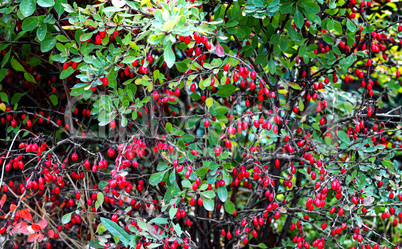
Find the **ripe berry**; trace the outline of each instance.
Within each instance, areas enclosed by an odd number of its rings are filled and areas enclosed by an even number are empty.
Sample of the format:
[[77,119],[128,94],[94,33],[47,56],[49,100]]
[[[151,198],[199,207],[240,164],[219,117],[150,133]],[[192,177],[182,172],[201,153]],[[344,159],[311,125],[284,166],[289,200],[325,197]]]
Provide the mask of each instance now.
[[114,157],[115,153],[115,151],[111,148],[109,148],[108,151],[108,156],[110,157]]

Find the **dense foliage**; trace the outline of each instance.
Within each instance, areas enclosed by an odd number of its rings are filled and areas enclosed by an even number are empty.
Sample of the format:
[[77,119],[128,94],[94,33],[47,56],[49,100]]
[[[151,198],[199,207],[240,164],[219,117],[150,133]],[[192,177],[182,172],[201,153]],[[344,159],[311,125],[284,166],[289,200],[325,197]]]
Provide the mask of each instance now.
[[100,0],[96,2],[56,0],[0,0],[0,120],[0,242],[2,248],[250,248],[399,248],[402,242],[401,140],[402,110],[400,61],[402,56],[402,1],[322,0],[241,0],[228,2],[183,0]]

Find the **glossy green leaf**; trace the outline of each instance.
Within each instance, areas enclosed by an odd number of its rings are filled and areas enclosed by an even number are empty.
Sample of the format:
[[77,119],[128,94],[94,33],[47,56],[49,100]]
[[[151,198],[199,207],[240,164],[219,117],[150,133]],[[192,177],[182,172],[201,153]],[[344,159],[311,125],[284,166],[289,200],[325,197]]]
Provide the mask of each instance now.
[[47,24],[43,23],[45,24],[41,24],[37,30],[37,37],[39,41],[44,41],[42,40],[46,37],[47,31]]
[[230,200],[226,200],[225,204],[224,205],[225,211],[230,214],[234,214],[235,208],[234,204]]
[[164,48],[164,59],[166,63],[166,64],[169,68],[173,67],[174,64],[176,59],[174,52],[172,50],[172,44],[169,40]]
[[34,0],[22,0],[22,2],[20,4],[20,10],[23,16],[27,17],[33,14],[36,8],[36,4]]
[[52,7],[55,3],[55,1],[53,0],[37,0],[37,3],[39,6],[47,8],[48,7]]
[[159,172],[152,174],[149,180],[149,183],[154,186],[158,184],[163,180],[164,176],[167,171],[168,170],[161,172]]
[[31,31],[36,28],[39,22],[39,20],[37,16],[33,16],[26,18],[22,23],[22,30],[27,31]]
[[110,233],[114,236],[118,236],[122,243],[127,247],[131,239],[131,236],[122,228],[114,222],[111,220],[101,217],[101,221]]
[[41,44],[41,51],[43,52],[47,52],[51,50],[55,45],[57,40],[56,39],[55,37],[50,37],[45,39],[44,39]]

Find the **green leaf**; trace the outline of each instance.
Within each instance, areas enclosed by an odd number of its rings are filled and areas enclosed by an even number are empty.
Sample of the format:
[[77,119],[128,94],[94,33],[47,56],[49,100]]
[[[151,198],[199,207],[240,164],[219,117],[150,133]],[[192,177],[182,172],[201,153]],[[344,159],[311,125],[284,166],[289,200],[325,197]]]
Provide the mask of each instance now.
[[386,167],[387,167],[393,172],[395,172],[395,170],[394,170],[392,162],[388,159],[384,159],[386,160],[381,161],[381,164]]
[[[10,57],[12,49],[9,49],[9,50],[4,56],[2,60],[1,67],[4,67],[7,63]],[[3,80],[7,72],[7,71],[4,73],[2,73],[2,77],[0,77],[0,81]],[[1,69],[4,70],[6,69]]]
[[37,30],[37,37],[39,41],[44,41],[42,40],[46,37],[47,31],[47,25],[48,24],[44,23],[42,25],[41,24]]
[[168,122],[167,124],[166,122],[165,128],[166,126],[166,130],[170,133],[172,133],[173,129],[172,124]]
[[190,143],[194,141],[195,139],[195,137],[194,136],[190,134],[186,134],[186,135],[182,137],[183,141],[187,143]]
[[44,39],[41,44],[41,51],[43,52],[47,52],[51,50],[55,45],[57,40],[56,39],[55,37],[50,37],[45,39]]
[[75,71],[72,67],[68,67],[65,71],[64,69],[60,75],[60,79],[65,79],[75,72]]
[[59,42],[63,42],[63,43],[71,41],[65,36],[63,35],[57,35],[56,38]]
[[3,102],[9,103],[8,100],[8,95],[4,92],[0,92],[0,100]]
[[23,16],[27,17],[33,14],[36,8],[36,4],[34,0],[22,0],[22,1],[19,7],[21,12]]
[[214,191],[210,190],[202,192],[201,191],[201,195],[202,195],[207,198],[211,199],[215,197],[216,195]]
[[54,0],[37,0],[37,4],[42,7],[51,7],[55,4]]
[[298,52],[300,57],[303,57],[307,52],[307,48],[305,44],[303,44],[303,45],[299,47],[299,51]]
[[310,3],[303,3],[301,4],[307,12],[311,13],[312,14],[316,14],[320,12],[320,8],[319,5],[313,2],[308,2]]
[[208,110],[213,104],[213,98],[209,98],[205,101],[207,108],[208,106]]
[[22,96],[23,96],[27,93],[15,93],[12,98],[11,101],[11,105],[16,105],[14,104],[18,103]]
[[282,51],[286,51],[288,48],[288,43],[284,37],[283,37],[280,42],[280,47]]
[[161,225],[168,224],[168,220],[167,218],[163,218],[157,217],[149,221],[150,223],[163,224]]
[[203,205],[206,210],[209,211],[213,211],[214,209],[214,202],[211,200],[203,196],[202,197],[203,201]]
[[29,82],[37,83],[36,82],[36,81],[34,77],[29,73],[24,73],[24,78]]
[[226,200],[225,204],[224,205],[225,211],[230,214],[234,214],[235,208],[234,204],[230,200]]
[[99,182],[98,187],[100,189],[104,189],[109,183],[106,181],[103,180]]
[[176,57],[175,59],[175,54],[172,50],[172,42],[170,41],[168,41],[166,45],[164,47],[164,59],[166,63],[166,64],[169,68],[173,67]]
[[338,133],[337,134],[339,139],[348,145],[350,145],[351,142],[350,139],[347,134],[343,131],[338,131]]
[[58,97],[55,95],[50,95],[49,97],[53,105],[56,106],[58,105]]
[[333,42],[333,38],[331,36],[324,34],[322,34],[324,41],[330,44],[331,44],[335,43]]
[[223,186],[219,186],[217,193],[219,198],[222,202],[225,202],[227,200],[228,194],[227,190],[225,186],[221,187]]
[[158,184],[163,180],[164,176],[167,171],[166,169],[166,171],[154,173],[149,179],[149,183],[154,186]]
[[168,165],[166,162],[160,162],[157,166],[157,171],[162,171],[167,169]]
[[296,9],[296,11],[294,15],[294,18],[296,26],[300,29],[303,27],[304,23],[304,18],[302,14],[300,13],[298,9]]
[[275,74],[276,70],[276,66],[275,61],[271,59],[268,64],[268,68],[270,73],[273,74]]
[[324,141],[325,139],[325,143],[329,146],[331,145],[331,138],[327,136],[325,136]]
[[112,235],[115,236],[117,235],[123,244],[127,247],[128,247],[131,237],[124,229],[119,226],[114,222],[110,220],[103,217],[100,217],[101,221]]
[[235,91],[236,87],[234,85],[228,84],[226,85],[222,85],[218,88],[220,89],[213,95],[216,95],[220,97],[228,97]]
[[58,15],[58,19],[59,19],[61,15],[62,15],[64,11],[64,7],[63,7],[62,3],[67,3],[67,1],[65,0],[55,0],[55,3],[54,8],[56,11]]
[[29,17],[24,20],[21,27],[22,27],[22,30],[27,31],[31,31],[36,28],[39,22],[39,20],[37,16],[31,16],[33,17]]
[[69,213],[68,213],[63,216],[62,217],[62,223],[65,224],[69,223],[71,220],[72,212],[71,212]]
[[176,214],[178,210],[178,208],[172,208],[174,207],[170,208],[169,213],[169,218],[172,219],[173,219]]
[[[96,239],[94,240],[89,242],[89,245],[91,248],[102,249],[104,248],[104,246],[100,244],[100,242]],[[102,234],[101,232],[100,234]]]
[[268,248],[264,243],[260,243],[259,245],[258,243],[258,248],[259,248],[263,249]]
[[129,57],[125,57],[122,62],[122,63],[129,64],[135,61],[138,57],[132,56],[127,56]]
[[17,71],[21,71],[25,72],[25,69],[24,68],[16,59],[12,58],[11,61],[11,65],[13,68],[14,69]]
[[349,19],[347,19],[346,24],[348,30],[352,32],[355,32],[356,30],[356,25]]
[[103,204],[104,200],[104,196],[102,192],[98,192],[100,193],[97,193],[97,201],[95,202],[95,206],[96,210],[98,208]]

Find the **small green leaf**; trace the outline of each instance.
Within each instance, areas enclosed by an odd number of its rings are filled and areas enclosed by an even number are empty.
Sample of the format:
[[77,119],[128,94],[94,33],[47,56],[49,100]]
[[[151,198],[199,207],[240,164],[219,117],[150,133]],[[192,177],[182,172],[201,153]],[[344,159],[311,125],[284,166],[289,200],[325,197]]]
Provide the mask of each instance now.
[[222,85],[218,88],[220,89],[213,95],[216,95],[220,97],[228,97],[235,91],[236,87],[234,85],[228,84],[226,85]]
[[203,201],[203,205],[206,210],[209,211],[213,211],[214,209],[214,202],[211,200],[203,196],[202,197]]
[[0,92],[0,98],[2,102],[10,103],[8,101],[8,95],[4,92]]
[[36,4],[34,0],[22,0],[22,1],[19,7],[20,7],[20,10],[23,16],[27,17],[33,14],[36,8]]
[[275,61],[271,59],[268,64],[268,68],[270,73],[273,74],[275,74],[276,70],[276,66]]
[[41,24],[37,30],[37,37],[39,41],[44,41],[42,40],[46,37],[47,31],[47,25],[48,24],[44,23],[42,25]]
[[210,190],[202,192],[201,191],[201,195],[202,195],[207,198],[211,199],[215,197],[216,195],[214,191]]
[[71,212],[69,213],[68,213],[63,216],[62,217],[62,223],[65,224],[69,223],[71,220],[72,212]]
[[303,57],[307,52],[307,48],[305,44],[303,44],[303,45],[299,47],[299,52],[298,52],[300,57]]
[[55,37],[50,37],[45,39],[44,39],[41,44],[41,51],[43,52],[47,52],[51,50],[55,45],[57,40],[56,39]]
[[33,17],[29,17],[24,20],[21,27],[23,31],[31,31],[36,28],[39,22],[39,20],[37,16],[31,16]]
[[348,30],[352,32],[355,32],[356,30],[356,25],[349,19],[347,19],[346,24]]
[[13,68],[14,69],[17,71],[21,71],[25,72],[25,69],[24,68],[16,59],[12,58],[11,61],[11,65]]
[[284,37],[283,37],[280,42],[280,47],[282,51],[286,51],[288,48],[288,43]]
[[194,141],[195,139],[195,137],[194,136],[190,134],[186,134],[186,135],[182,137],[183,141],[187,143],[190,143]]
[[225,186],[221,187],[223,186],[219,186],[217,193],[219,198],[222,202],[225,202],[227,200],[228,194],[227,190]]
[[304,23],[304,18],[302,14],[300,13],[298,9],[296,9],[296,11],[294,15],[294,18],[296,26],[300,29],[303,27]]
[[166,126],[166,130],[170,133],[172,133],[173,129],[172,124],[168,122],[167,124],[166,122],[165,128]]
[[230,214],[234,214],[235,208],[234,204],[230,200],[226,200],[225,204],[224,205],[225,211]]
[[69,77],[69,76],[75,72],[75,71],[72,67],[68,67],[65,71],[64,69],[60,75],[60,79],[65,79]]
[[381,164],[386,167],[387,167],[393,172],[395,172],[395,170],[394,170],[392,162],[388,159],[384,159],[386,160],[381,161]]
[[37,0],[37,3],[39,6],[47,8],[47,7],[51,7],[55,4],[54,0]]
[[22,97],[23,96],[27,93],[15,93],[11,99],[11,105],[13,105],[17,104]]
[[205,104],[206,102],[206,106],[208,107],[208,109],[212,106],[213,102],[213,100],[210,96],[210,98],[206,99]]
[[348,145],[350,145],[351,141],[350,143],[350,139],[347,134],[343,131],[338,131],[338,133],[337,134],[339,139]]
[[131,239],[131,237],[126,231],[111,220],[101,217],[101,221],[110,233],[114,236],[116,236],[117,235],[123,244],[127,247],[129,246],[129,243]]
[[163,180],[164,176],[167,171],[168,170],[161,172],[159,172],[152,174],[149,180],[149,183],[154,186],[158,184]]
[[24,78],[29,82],[37,83],[36,82],[36,81],[34,77],[29,73],[24,73]]
[[106,181],[103,180],[99,182],[98,187],[100,189],[104,189],[109,183]]
[[168,224],[168,220],[167,218],[163,218],[157,217],[149,221],[150,223],[163,224],[161,225]]
[[[4,56],[1,63],[1,67],[4,67],[7,63],[10,57],[12,49],[9,49],[9,50]],[[2,71],[0,76],[0,80],[1,82],[4,78],[7,72],[8,71]],[[4,70],[6,69],[1,69]]]
[[175,62],[175,54],[173,50],[172,52],[172,42],[170,41],[168,41],[166,45],[164,47],[164,59],[166,63],[166,64],[169,68],[173,67],[173,66]]

